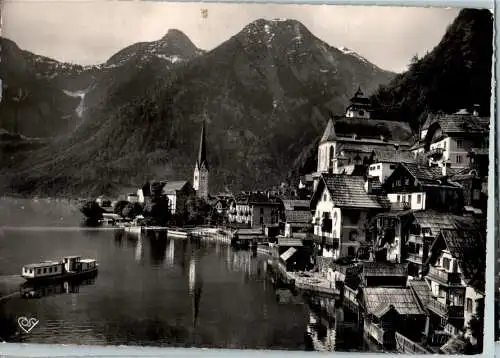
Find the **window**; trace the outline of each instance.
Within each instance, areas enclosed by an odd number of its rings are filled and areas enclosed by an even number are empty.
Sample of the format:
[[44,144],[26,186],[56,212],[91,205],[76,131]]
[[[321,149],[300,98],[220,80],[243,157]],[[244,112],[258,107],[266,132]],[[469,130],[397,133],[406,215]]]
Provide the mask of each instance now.
[[412,195],[410,195],[412,194],[408,195],[408,203],[411,203],[412,199]]
[[447,270],[451,269],[450,268],[451,260],[448,258],[443,257],[443,265],[441,266]]
[[404,178],[403,181],[404,179],[404,183],[405,187],[407,185],[409,185],[409,178]]
[[262,208],[260,208],[260,214],[263,215],[264,213],[264,209]]
[[473,192],[473,200],[479,200],[480,198],[480,190],[478,189],[474,189]]
[[390,169],[392,170],[396,169],[396,164],[390,164]]
[[446,145],[447,145],[445,140],[443,143],[443,148],[446,149]]
[[456,147],[459,148],[463,148],[463,141],[461,139],[457,139],[459,140],[456,140]]
[[466,310],[468,313],[472,313],[473,309],[473,302],[471,298],[467,298],[466,303]]
[[352,241],[356,241],[357,237],[357,231],[354,230],[350,232],[349,236],[349,240]]
[[43,268],[43,272],[44,274],[47,273],[47,269],[45,268]]
[[355,256],[355,252],[354,247],[350,246],[349,248],[348,246],[348,256]]
[[421,194],[417,194],[417,204],[421,204]]
[[458,163],[462,163],[462,156],[461,155],[457,155],[456,158],[456,162]]
[[364,112],[365,114],[364,110],[359,110],[359,114],[360,116],[364,116]]
[[260,224],[263,224],[264,223],[264,219],[261,215],[260,220]]
[[333,144],[331,147],[330,145],[329,154],[329,158],[330,162],[331,162],[334,156],[334,149]]
[[377,165],[377,169],[379,170],[380,169],[380,165],[381,164]]
[[399,203],[401,198],[400,195],[397,195],[397,202]]
[[324,193],[323,196],[323,201],[324,201],[328,200],[326,198],[326,193]]

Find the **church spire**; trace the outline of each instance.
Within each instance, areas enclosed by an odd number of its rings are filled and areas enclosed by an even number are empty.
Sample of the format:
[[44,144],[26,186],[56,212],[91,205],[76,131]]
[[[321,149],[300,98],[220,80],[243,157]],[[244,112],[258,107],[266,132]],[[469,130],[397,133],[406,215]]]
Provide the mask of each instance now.
[[200,169],[203,164],[208,170],[208,165],[206,155],[206,143],[205,124],[206,120],[204,117],[202,124],[202,128],[200,138],[200,143],[198,155],[196,164]]

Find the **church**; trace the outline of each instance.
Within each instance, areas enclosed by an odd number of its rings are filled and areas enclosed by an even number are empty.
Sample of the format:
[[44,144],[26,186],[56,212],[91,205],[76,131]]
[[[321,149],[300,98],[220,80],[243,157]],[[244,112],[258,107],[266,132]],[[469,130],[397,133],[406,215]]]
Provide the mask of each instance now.
[[413,143],[412,138],[413,134],[411,129],[407,123],[377,119],[372,119],[369,99],[359,87],[347,107],[344,115],[330,118],[318,146],[317,171],[312,173],[315,189],[321,174],[327,173],[357,175],[364,175],[368,165],[374,161],[376,156],[382,153],[397,156],[399,152],[406,152]]

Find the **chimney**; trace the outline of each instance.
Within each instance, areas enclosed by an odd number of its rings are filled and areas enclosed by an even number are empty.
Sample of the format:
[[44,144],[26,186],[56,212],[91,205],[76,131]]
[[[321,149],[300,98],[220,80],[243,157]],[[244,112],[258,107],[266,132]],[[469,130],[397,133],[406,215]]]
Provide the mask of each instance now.
[[479,117],[480,105],[478,104],[474,104],[473,107],[473,115],[477,117],[478,115]]

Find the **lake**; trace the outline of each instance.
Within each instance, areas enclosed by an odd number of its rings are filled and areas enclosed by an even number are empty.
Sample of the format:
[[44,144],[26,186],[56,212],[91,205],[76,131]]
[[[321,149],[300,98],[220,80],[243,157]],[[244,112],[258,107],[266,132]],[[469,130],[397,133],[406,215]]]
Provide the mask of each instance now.
[[[97,278],[81,282],[69,282],[37,289],[39,298],[25,299],[16,295],[0,301],[0,339],[10,342],[65,344],[124,345],[215,348],[309,350],[335,350],[335,332],[332,325],[324,321],[300,298],[273,284],[267,271],[267,257],[231,248],[228,244],[153,236],[134,236],[121,231],[83,228],[80,224],[82,216],[75,204],[66,200],[35,200],[4,198],[0,201],[0,287],[2,296],[21,282],[19,276],[22,265],[69,255],[77,255],[98,259],[99,271]],[[40,322],[28,333],[21,332],[17,324],[18,317],[36,317]],[[369,350],[362,343],[358,350]]]

